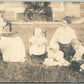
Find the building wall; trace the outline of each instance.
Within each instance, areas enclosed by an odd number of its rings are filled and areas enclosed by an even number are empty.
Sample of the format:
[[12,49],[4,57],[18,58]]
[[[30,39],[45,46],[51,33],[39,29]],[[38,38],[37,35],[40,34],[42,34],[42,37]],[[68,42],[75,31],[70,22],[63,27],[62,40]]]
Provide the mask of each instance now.
[[25,9],[24,4],[23,2],[4,2],[5,6],[5,20],[17,20],[17,13],[24,13]]
[[[67,3],[63,2],[51,2],[50,6],[52,10],[53,14],[53,20],[55,20],[63,18],[65,16],[73,16],[77,17],[84,16],[84,12],[81,10],[84,10],[84,3],[80,4],[81,3],[77,3],[65,2]],[[18,14],[22,13],[20,14],[24,13],[25,9],[25,5],[24,2],[10,2],[6,1],[8,2],[0,2],[0,11],[3,11],[5,18],[4,16],[5,20],[13,20],[11,21],[17,20]]]
[[80,17],[80,3],[68,2],[52,2],[50,6],[52,8],[53,16],[53,20],[61,19],[65,16],[71,16]]
[[64,15],[68,16],[71,16],[80,17],[80,3],[68,2],[66,4],[66,9],[65,13],[67,13]]
[[52,10],[53,14],[53,20],[55,20],[53,21],[58,20],[64,17],[65,15],[65,3],[63,2],[51,2],[50,6]]
[[80,16],[83,17],[84,17],[84,2],[81,2],[80,5]]
[[0,11],[4,11],[5,10],[5,6],[4,2],[1,2],[0,0]]

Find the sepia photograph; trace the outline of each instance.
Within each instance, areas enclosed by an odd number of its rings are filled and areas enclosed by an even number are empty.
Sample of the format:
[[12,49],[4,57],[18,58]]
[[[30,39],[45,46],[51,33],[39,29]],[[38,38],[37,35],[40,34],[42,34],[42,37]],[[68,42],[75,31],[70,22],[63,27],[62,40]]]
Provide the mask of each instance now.
[[84,2],[55,2],[57,1],[53,2],[54,1],[48,2],[22,1],[0,1],[0,83],[3,82],[10,83],[14,82],[15,83],[19,82],[22,83],[79,83],[84,82]]

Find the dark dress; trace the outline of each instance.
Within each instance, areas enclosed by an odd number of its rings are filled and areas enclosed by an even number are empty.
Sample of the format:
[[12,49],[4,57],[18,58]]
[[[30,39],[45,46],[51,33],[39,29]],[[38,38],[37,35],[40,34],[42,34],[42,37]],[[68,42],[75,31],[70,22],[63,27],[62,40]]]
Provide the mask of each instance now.
[[69,61],[74,57],[75,51],[72,46],[71,44],[66,44],[58,43],[60,47],[60,50],[64,52],[64,56],[65,60]]

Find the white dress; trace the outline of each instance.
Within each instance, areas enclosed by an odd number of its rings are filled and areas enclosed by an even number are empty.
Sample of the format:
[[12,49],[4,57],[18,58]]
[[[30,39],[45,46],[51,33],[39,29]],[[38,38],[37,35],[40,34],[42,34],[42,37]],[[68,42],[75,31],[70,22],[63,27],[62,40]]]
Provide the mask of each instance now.
[[25,60],[26,53],[25,52],[25,48],[22,41],[20,37],[19,36],[15,38],[3,37],[2,36],[0,42],[0,46],[3,56],[3,61],[10,62],[24,62]]
[[46,58],[43,64],[47,66],[57,66],[55,65],[64,66],[68,66],[70,63],[63,58],[64,56],[63,52],[59,50],[57,52],[53,52],[51,49],[49,52],[48,50],[48,58]]
[[37,37],[33,36],[34,37],[30,38],[29,43],[31,43],[31,46],[29,48],[29,54],[32,55],[41,55],[45,53],[46,45],[47,41],[45,37],[41,36]]

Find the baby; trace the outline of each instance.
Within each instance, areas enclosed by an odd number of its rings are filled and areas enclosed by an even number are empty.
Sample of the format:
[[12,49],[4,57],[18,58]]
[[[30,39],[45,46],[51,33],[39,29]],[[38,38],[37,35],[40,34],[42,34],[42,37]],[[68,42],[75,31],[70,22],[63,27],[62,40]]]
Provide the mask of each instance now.
[[74,49],[76,52],[72,60],[77,61],[78,61],[82,60],[82,56],[84,53],[84,48],[76,38],[74,41],[73,39],[72,45]]
[[[63,52],[59,50],[59,45],[58,44],[54,44],[51,48],[51,49],[48,50],[48,58],[46,58],[43,64],[47,66],[50,64],[52,66],[56,66],[57,65],[61,66],[65,66],[69,65],[69,62],[66,61],[63,57],[64,57],[64,53]],[[51,59],[53,60],[51,64],[51,62],[47,62]]]

